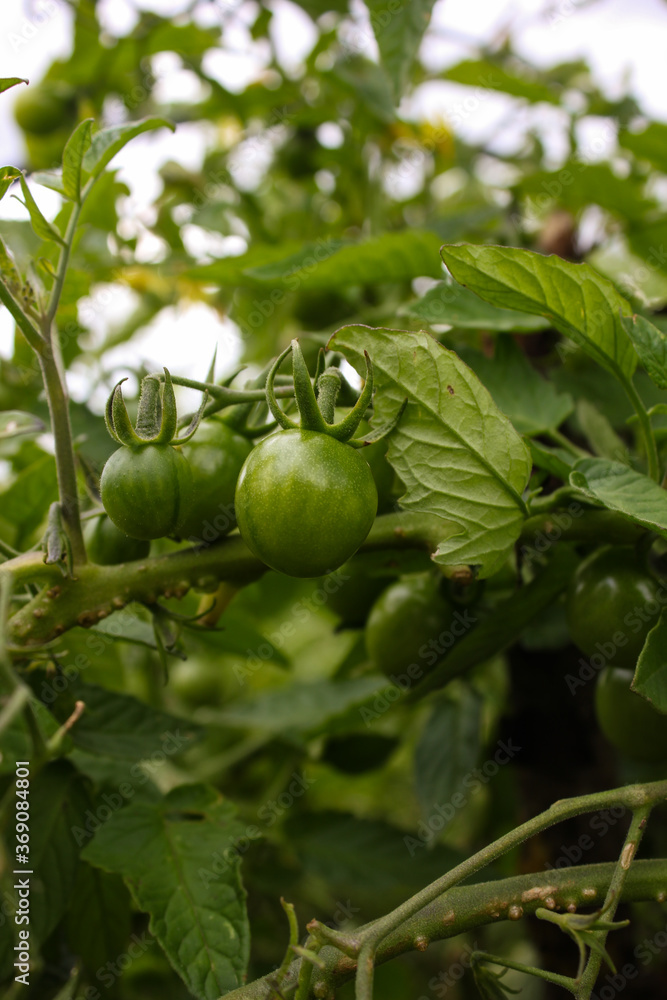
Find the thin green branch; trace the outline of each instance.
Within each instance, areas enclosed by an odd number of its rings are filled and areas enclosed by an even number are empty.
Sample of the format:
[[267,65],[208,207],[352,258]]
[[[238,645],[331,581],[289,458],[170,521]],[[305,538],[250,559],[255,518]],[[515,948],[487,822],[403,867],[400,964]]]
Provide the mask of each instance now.
[[647,411],[632,381],[628,378],[624,383],[624,387],[636,413],[640,427],[647,459],[648,475],[656,482],[660,481],[659,459],[657,445],[653,428]]
[[485,952],[474,952],[471,958],[471,962],[494,964],[507,969],[521,972],[562,987],[574,995],[576,986],[574,979],[511,960],[502,958]]

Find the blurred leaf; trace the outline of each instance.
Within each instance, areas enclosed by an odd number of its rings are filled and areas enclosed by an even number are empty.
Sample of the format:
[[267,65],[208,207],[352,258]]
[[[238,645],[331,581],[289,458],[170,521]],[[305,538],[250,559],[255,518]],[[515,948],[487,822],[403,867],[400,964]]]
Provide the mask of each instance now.
[[28,80],[21,78],[0,78],[0,93],[1,93],[15,86],[20,83],[28,84],[30,82]]
[[582,160],[569,160],[557,172],[538,171],[519,182],[519,190],[522,194],[542,198],[546,195],[554,200],[558,205],[569,209],[573,212],[579,212],[591,205],[598,205],[623,220],[643,220],[649,212],[656,207],[655,201],[644,196],[643,191],[645,183],[643,179],[617,176],[610,165],[606,163],[589,164]]
[[30,178],[33,182],[57,192],[59,194],[64,197],[67,197],[63,182],[62,171],[37,171],[30,174]]
[[120,876],[106,873],[81,860],[78,866],[76,878],[71,893],[71,903],[66,922],[68,943],[71,949],[81,960],[85,969],[93,975],[103,968],[111,956],[119,956],[124,952],[131,930],[130,896]]
[[406,398],[409,405],[389,438],[388,459],[407,490],[399,501],[404,508],[438,515],[442,520],[443,538],[433,559],[448,566],[467,564],[478,566],[481,579],[493,574],[504,562],[521,529],[525,513],[522,495],[530,475],[531,465],[527,449],[508,420],[496,406],[487,390],[457,355],[423,333],[350,326],[338,331],[330,341],[331,348],[342,351],[361,370],[364,350],[372,358],[376,388],[374,423],[379,426],[393,418]]
[[525,355],[511,338],[496,339],[493,359],[485,357],[482,353],[462,352],[462,357],[470,366],[491,394],[496,404],[509,419],[520,434],[536,436],[555,429],[573,412],[574,404],[570,395],[559,393],[551,382],[544,378],[533,368]]
[[598,456],[629,464],[629,457],[627,447],[614,430],[607,418],[588,400],[582,399],[577,402],[576,413],[577,419],[593,453]]
[[211,27],[205,28],[191,22],[183,24],[176,24],[169,20],[164,20],[152,27],[147,36],[146,53],[150,55],[166,51],[173,51],[186,58],[201,57],[207,50],[220,46],[220,29]]
[[657,711],[667,714],[667,662],[665,658],[665,643],[667,639],[667,610],[663,609],[658,623],[651,629],[639,657],[631,687],[635,691],[649,701]]
[[576,462],[569,480],[572,486],[609,509],[617,511],[636,523],[667,538],[667,492],[646,475],[635,471],[621,463],[600,458],[581,459]]
[[544,470],[566,482],[569,480],[569,474],[575,462],[575,457],[567,450],[560,448],[552,448],[531,439],[529,445],[533,462],[537,467]]
[[483,60],[465,60],[442,73],[444,78],[454,82],[469,86],[500,91],[515,97],[522,98],[534,103],[545,102],[558,105],[560,99],[560,88],[551,87],[533,72],[533,80],[528,74],[532,71],[524,64],[525,74],[511,73],[497,62]]
[[46,220],[36,203],[23,175],[21,175],[20,180],[21,187],[25,200],[24,204],[29,213],[32,227],[36,235],[47,242],[54,241],[64,246],[64,242],[60,234],[53,225]]
[[14,182],[14,181],[22,176],[21,171],[12,166],[0,167],[0,199],[2,199],[9,188]]
[[50,504],[57,499],[58,492],[55,462],[52,455],[42,455],[44,456],[19,473],[9,488],[1,495],[0,502],[3,517],[16,526],[22,537],[28,536],[46,517]]
[[44,423],[38,418],[32,414],[19,411],[0,411],[0,441],[6,439],[24,435],[30,435],[42,433],[45,429]]
[[435,0],[411,0],[407,3],[396,2],[392,4],[384,0],[365,0],[371,16],[371,22],[380,53],[380,63],[385,69],[392,82],[395,103],[398,104],[408,84],[423,36],[428,27]]
[[546,318],[491,305],[472,292],[448,278],[431,288],[422,298],[408,306],[405,313],[434,325],[446,324],[458,329],[472,329],[489,331],[526,333],[547,329],[550,324]]
[[555,256],[546,257],[530,251],[505,247],[463,245],[446,246],[442,250],[443,259],[456,280],[495,305],[528,311],[546,316],[559,331],[572,339],[601,366],[624,382],[632,376],[636,366],[636,354],[623,328],[621,314],[630,312],[629,305],[612,284],[585,264],[574,264]]
[[93,135],[90,147],[83,158],[83,169],[94,178],[98,177],[107,165],[120,150],[135,137],[151,130],[163,127],[175,132],[175,124],[165,119],[157,117],[150,117],[138,121],[116,126],[101,130]]
[[86,119],[79,124],[68,141],[63,152],[62,179],[63,188],[66,196],[76,202],[80,201],[83,158],[91,143],[91,134],[93,119]]
[[150,929],[190,991],[201,1000],[214,1000],[243,983],[248,962],[249,934],[244,892],[240,877],[240,856],[234,849],[234,841],[246,835],[246,825],[237,821],[234,808],[216,790],[200,785],[185,785],[172,790],[161,802],[135,801],[115,812],[98,831],[83,853],[86,860],[103,869],[123,876],[138,907],[150,914]]
[[620,145],[634,154],[637,158],[647,160],[661,172],[667,173],[667,125],[660,122],[651,122],[642,132],[631,132],[626,129],[620,131],[618,140]]
[[631,317],[623,317],[623,326],[635,347],[640,359],[652,381],[661,389],[667,389],[667,335],[642,315],[635,315]]
[[[481,750],[481,714],[483,702],[479,694],[469,686],[461,686],[458,697],[447,695],[438,699],[434,705],[415,751],[415,786],[424,817],[431,815],[438,805],[450,805],[454,812],[461,808],[452,801],[457,792],[466,801],[464,780],[476,766]],[[451,818],[444,817],[444,826],[451,822]]]
[[349,91],[356,101],[360,101],[369,113],[380,122],[388,124],[394,121],[396,116],[394,93],[391,82],[383,66],[359,56],[354,55],[336,63],[333,74]]

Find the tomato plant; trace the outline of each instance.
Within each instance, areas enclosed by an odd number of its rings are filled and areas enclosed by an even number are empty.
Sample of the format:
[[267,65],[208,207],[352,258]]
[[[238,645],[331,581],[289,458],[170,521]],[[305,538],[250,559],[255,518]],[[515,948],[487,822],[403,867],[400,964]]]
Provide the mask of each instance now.
[[[136,1000],[156,996],[205,1000],[404,1000],[409,997],[496,1000],[517,990],[534,999],[664,995],[667,954],[661,942],[667,880],[666,480],[666,134],[660,88],[643,97],[659,47],[626,44],[625,56],[643,71],[609,86],[604,4],[510,13],[498,37],[471,6],[465,31],[446,4],[188,3],[184,0],[119,5],[77,0],[11,13],[0,94],[4,158],[0,181],[0,993],[32,1000]],[[571,30],[591,58],[534,66],[529,56],[545,16],[549,48]],[[631,42],[637,13],[616,4],[614,28]],[[656,5],[641,13],[656,39],[666,14]]]

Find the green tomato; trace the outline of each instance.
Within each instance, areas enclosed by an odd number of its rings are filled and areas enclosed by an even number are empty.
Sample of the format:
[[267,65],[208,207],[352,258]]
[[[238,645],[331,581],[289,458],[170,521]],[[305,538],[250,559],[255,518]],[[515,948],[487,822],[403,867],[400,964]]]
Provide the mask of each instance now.
[[[572,640],[587,657],[602,656],[606,662],[613,660],[613,666],[634,669],[648,633],[656,623],[660,605],[656,599],[660,584],[647,570],[633,548],[607,547],[595,552],[579,566],[571,582],[567,597],[567,619]],[[619,632],[624,640],[619,642]]]
[[92,519],[85,528],[85,536],[87,555],[92,562],[101,565],[114,565],[145,558],[150,553],[150,541],[130,537],[122,531],[118,529],[108,516],[103,516]]
[[373,523],[377,508],[377,491],[368,465],[355,449],[323,433],[295,429],[282,431],[264,439],[252,450],[243,467],[237,484],[235,504],[239,529],[244,540],[255,555],[273,569],[291,576],[310,578],[338,569],[361,546]]
[[76,99],[72,88],[61,82],[54,81],[23,89],[17,96],[14,106],[14,118],[24,132],[34,135],[47,135],[67,125],[70,132],[76,121]]
[[598,678],[595,701],[596,715],[600,728],[609,741],[626,756],[637,761],[656,762],[667,760],[667,716],[654,709],[648,701],[630,689],[634,671],[615,667],[605,667]]
[[181,452],[169,445],[146,445],[138,448],[122,447],[112,454],[101,473],[100,488],[102,502],[109,517],[120,530],[135,539],[151,539],[179,533],[181,519],[187,515],[192,495],[192,475],[187,461]]
[[235,489],[240,471],[252,448],[251,442],[245,437],[237,433],[218,417],[207,421],[199,428],[193,441],[182,447],[191,469],[193,484],[191,507],[180,525],[180,534],[189,540],[211,542],[229,533],[236,525],[234,506]]
[[404,672],[413,663],[419,664],[425,672],[433,668],[456,639],[452,629],[456,612],[443,594],[436,578],[431,573],[406,576],[387,588],[376,601],[368,617],[365,636],[368,655],[375,667],[389,676]]
[[[392,508],[395,500],[396,473],[386,458],[388,443],[385,439],[360,449],[359,453],[369,463],[378,494],[378,510],[381,514]],[[354,436],[360,438],[371,432],[372,428],[367,420],[362,420]],[[338,421],[345,417],[349,411],[341,408],[335,410],[335,419]]]

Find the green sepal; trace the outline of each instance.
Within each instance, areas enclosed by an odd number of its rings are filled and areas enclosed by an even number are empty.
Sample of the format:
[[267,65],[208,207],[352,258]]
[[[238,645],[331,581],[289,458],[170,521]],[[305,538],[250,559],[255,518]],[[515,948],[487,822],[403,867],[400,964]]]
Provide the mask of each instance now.
[[133,427],[123,399],[121,385],[127,379],[122,379],[115,386],[109,400],[110,407],[112,434],[119,443],[131,447],[139,446],[148,443],[136,433]]
[[162,410],[161,399],[161,386],[159,380],[150,375],[142,378],[135,428],[137,435],[144,441],[154,441],[160,431]]
[[199,408],[193,416],[185,432],[182,436],[174,439],[172,443],[175,445],[181,445],[187,443],[195,434],[202,420],[209,397],[208,389],[203,394],[201,403]]
[[298,340],[294,339],[291,344],[293,365],[293,373],[295,397],[301,420],[300,425],[302,429],[318,432],[327,432],[327,425],[320,410],[307,366],[301,349]]
[[378,428],[375,428],[362,438],[353,438],[348,442],[352,447],[361,448],[374,444],[386,438],[397,426],[407,406],[408,400],[406,397],[403,402],[395,417],[392,420]]
[[49,508],[47,523],[47,529],[42,544],[44,552],[44,564],[57,564],[64,576],[71,578],[73,561],[70,540],[62,520],[62,509],[60,503],[56,501],[51,504]]
[[317,388],[317,402],[321,413],[327,425],[333,425],[335,417],[335,409],[342,382],[342,376],[339,369],[335,367],[328,367],[314,380]]
[[355,405],[345,417],[338,423],[326,425],[326,433],[343,443],[349,441],[357,430],[371,401],[373,393],[373,374],[372,363],[368,353],[364,351],[366,362],[366,380],[362,391]]
[[152,443],[159,444],[169,444],[173,442],[176,434],[178,421],[175,395],[172,381],[168,369],[164,368],[165,377],[160,396],[161,408],[161,417],[159,430],[156,436],[152,439]]
[[278,357],[271,367],[268,373],[266,383],[266,398],[267,404],[274,418],[283,429],[297,429],[299,425],[290,419],[279,406],[274,390],[274,384],[277,373],[283,361],[292,349],[291,343]]

